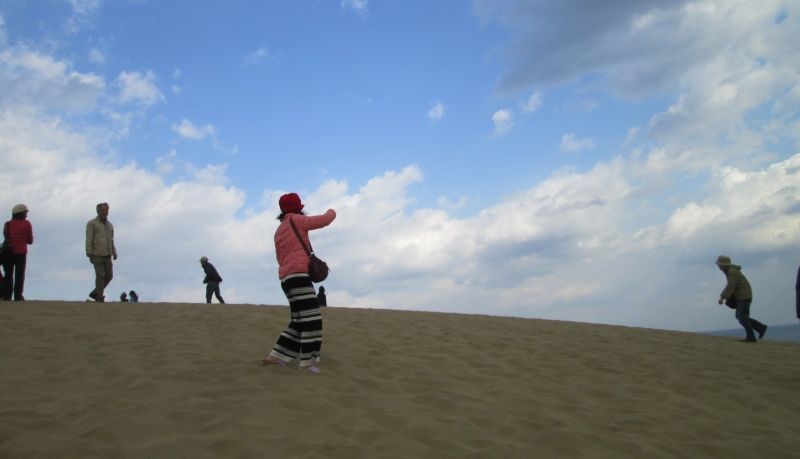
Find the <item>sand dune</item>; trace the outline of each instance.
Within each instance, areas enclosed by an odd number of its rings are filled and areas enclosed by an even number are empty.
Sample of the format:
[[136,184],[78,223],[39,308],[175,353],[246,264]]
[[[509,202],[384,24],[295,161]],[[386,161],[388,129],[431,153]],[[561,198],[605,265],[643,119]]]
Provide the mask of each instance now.
[[193,457],[253,458],[258,457],[358,458],[391,457],[798,457],[800,453],[800,345],[766,341],[751,345],[727,337],[577,323],[451,314],[333,308],[325,309],[322,375],[258,365],[288,320],[288,308],[245,305],[80,303],[31,301],[24,303],[0,302],[0,457]]

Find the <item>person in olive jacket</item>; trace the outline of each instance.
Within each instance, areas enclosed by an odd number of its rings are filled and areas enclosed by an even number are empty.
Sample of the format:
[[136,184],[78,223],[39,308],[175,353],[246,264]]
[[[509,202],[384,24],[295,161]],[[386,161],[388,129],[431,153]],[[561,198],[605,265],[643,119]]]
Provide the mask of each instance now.
[[86,223],[86,255],[93,266],[96,274],[95,287],[89,295],[92,300],[99,302],[105,302],[104,290],[113,278],[113,260],[117,260],[117,253],[114,242],[114,228],[108,218],[110,207],[108,203],[98,203],[96,207],[97,217]]
[[209,262],[207,257],[204,256],[200,258],[201,267],[202,266],[205,273],[205,277],[202,283],[206,284],[206,299],[208,304],[211,304],[212,294],[218,299],[219,303],[224,304],[225,302],[221,296],[219,285],[223,280],[213,265]]
[[744,327],[746,334],[746,338],[741,341],[748,342],[756,342],[754,330],[758,333],[759,340],[765,335],[768,326],[750,317],[750,308],[752,301],[752,289],[747,279],[741,271],[741,266],[732,264],[730,257],[721,254],[717,259],[716,264],[719,268],[726,276],[727,282],[725,287],[721,293],[718,303],[721,304],[726,303],[732,308],[736,308],[736,317],[740,324]]

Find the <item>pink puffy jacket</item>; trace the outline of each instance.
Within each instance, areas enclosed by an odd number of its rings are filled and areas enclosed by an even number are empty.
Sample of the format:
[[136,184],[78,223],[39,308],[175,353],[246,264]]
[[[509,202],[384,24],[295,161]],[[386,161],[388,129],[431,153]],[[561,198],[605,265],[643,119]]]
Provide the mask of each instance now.
[[294,273],[307,273],[309,257],[297,238],[290,224],[290,218],[294,223],[308,248],[309,242],[308,231],[321,228],[329,225],[336,217],[336,213],[333,209],[329,209],[323,215],[309,216],[298,214],[287,214],[276,230],[274,237],[276,256],[279,267],[279,279]]

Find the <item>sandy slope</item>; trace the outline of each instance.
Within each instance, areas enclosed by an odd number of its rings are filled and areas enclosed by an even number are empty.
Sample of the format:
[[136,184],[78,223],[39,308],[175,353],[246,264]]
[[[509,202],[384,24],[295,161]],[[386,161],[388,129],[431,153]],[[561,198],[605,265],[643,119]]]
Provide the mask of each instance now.
[[105,304],[31,301],[24,303],[0,302],[0,457],[335,457],[565,457],[797,457],[800,452],[800,345],[766,341],[751,346],[728,337],[550,321],[397,311],[329,308],[324,311],[323,373],[315,377],[295,369],[264,368],[258,364],[288,320],[288,308],[197,304]]

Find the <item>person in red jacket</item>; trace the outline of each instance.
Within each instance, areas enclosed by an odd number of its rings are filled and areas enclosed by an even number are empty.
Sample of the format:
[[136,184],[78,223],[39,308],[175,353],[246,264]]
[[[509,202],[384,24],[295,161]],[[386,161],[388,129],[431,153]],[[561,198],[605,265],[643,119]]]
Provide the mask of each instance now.
[[[319,373],[319,358],[322,340],[322,320],[318,299],[312,282],[308,274],[309,255],[303,246],[310,247],[309,231],[328,226],[336,217],[336,212],[329,208],[323,215],[307,216],[302,210],[304,206],[296,192],[282,195],[279,201],[281,213],[278,218],[281,222],[274,235],[276,255],[281,286],[289,302],[291,314],[291,321],[278,338],[268,357],[262,360],[262,365],[273,365],[284,366],[298,358],[300,367],[312,373]],[[291,225],[292,221],[302,239],[302,244]]]
[[32,224],[26,219],[29,211],[25,204],[18,204],[12,208],[12,219],[4,223],[3,234],[5,240],[9,242],[11,247],[11,253],[6,256],[3,265],[5,273],[3,290],[3,300],[12,300],[12,293],[14,301],[24,301],[23,295],[28,245],[33,244],[33,237]]

